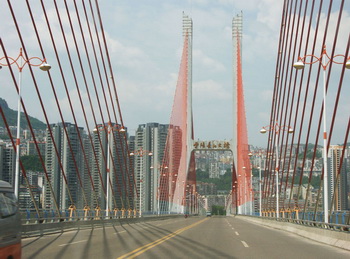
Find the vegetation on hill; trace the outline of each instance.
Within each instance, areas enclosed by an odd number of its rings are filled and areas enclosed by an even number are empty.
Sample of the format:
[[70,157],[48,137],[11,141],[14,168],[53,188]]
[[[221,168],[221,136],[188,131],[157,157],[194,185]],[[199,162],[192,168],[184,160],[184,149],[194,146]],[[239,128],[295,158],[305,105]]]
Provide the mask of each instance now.
[[[7,103],[4,99],[0,98],[0,106],[2,109],[4,113],[7,122],[9,126],[16,126],[17,124],[17,111],[10,108],[9,108]],[[30,121],[33,128],[34,129],[38,129],[45,130],[46,128],[46,124],[37,119],[33,117],[29,116]],[[25,116],[23,112],[21,112],[21,129],[25,129],[29,128],[28,123]],[[5,127],[5,124],[2,118],[2,116],[0,116],[0,127]]]
[[218,178],[209,178],[209,172],[207,171],[203,171],[199,169],[197,169],[196,174],[196,178],[197,182],[212,183],[216,184],[217,188],[217,190],[231,190],[232,176],[231,170],[229,169],[226,170],[226,173]]
[[213,205],[211,209],[212,216],[213,215],[226,215],[226,211],[224,206],[214,205]]
[[25,169],[27,171],[44,172],[42,165],[38,156],[34,155],[29,155],[31,156],[21,156],[21,158],[20,158]]
[[[315,145],[311,143],[309,143],[307,148],[306,157],[308,159],[312,159],[314,154],[314,149]],[[316,150],[316,156],[314,156],[318,159],[322,157],[322,152],[320,150]],[[298,155],[299,160],[300,159],[303,159],[304,155],[304,152],[300,152]],[[317,146],[320,147],[322,146]]]

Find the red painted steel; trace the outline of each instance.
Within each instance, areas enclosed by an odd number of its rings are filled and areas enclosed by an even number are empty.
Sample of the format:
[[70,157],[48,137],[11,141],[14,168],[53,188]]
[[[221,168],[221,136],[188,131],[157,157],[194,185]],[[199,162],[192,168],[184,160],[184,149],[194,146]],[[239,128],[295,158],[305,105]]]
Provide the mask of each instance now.
[[185,191],[195,186],[195,177],[194,179],[191,173],[191,180],[187,179],[188,166],[187,155],[188,144],[187,141],[187,116],[188,118],[187,110],[188,104],[187,100],[188,86],[188,36],[186,36],[184,42],[182,55],[178,78],[172,111],[170,121],[164,157],[161,168],[160,190],[159,199],[164,202],[169,202],[168,207],[170,203],[180,205],[185,203]]
[[237,165],[237,169],[238,199],[238,204],[239,206],[247,203],[248,202],[252,201],[252,197],[251,183],[252,177],[251,166],[249,156],[248,133],[247,129],[245,108],[244,99],[244,94],[242,72],[241,50],[240,41],[239,37],[237,37],[237,65],[237,114],[233,114],[237,117],[237,136],[233,136],[237,138],[237,159],[236,163]]

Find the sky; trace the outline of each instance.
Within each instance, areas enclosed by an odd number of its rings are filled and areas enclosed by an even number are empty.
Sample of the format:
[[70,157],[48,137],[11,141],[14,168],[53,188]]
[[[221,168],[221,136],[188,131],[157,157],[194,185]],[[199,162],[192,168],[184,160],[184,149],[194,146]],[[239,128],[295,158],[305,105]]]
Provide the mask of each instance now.
[[[195,137],[204,140],[227,140],[232,138],[232,90],[232,18],[243,11],[243,74],[246,100],[245,100],[249,133],[249,142],[256,145],[264,146],[267,140],[259,134],[260,128],[269,123],[274,73],[282,5],[282,1],[265,0],[261,1],[231,1],[227,0],[211,1],[203,0],[183,1],[157,1],[117,1],[112,4],[108,1],[101,2],[106,30],[110,39],[110,46],[113,52],[113,63],[118,84],[118,91],[126,124],[133,128],[139,124],[153,121],[163,123],[169,122],[183,44],[182,33],[182,13],[189,15],[193,21],[193,109]],[[261,66],[260,60],[264,60],[265,66]],[[256,99],[257,93],[261,98]]]
[[[193,21],[193,108],[195,139],[208,140],[228,140],[232,138],[232,77],[232,17],[243,11],[243,79],[249,143],[256,146],[266,147],[267,137],[259,133],[260,128],[269,124],[275,70],[283,1],[279,0],[178,0],[174,1],[166,0],[100,0],[100,7],[117,86],[124,122],[131,134],[141,124],[150,122],[169,123],[179,68],[183,44],[182,33],[182,16],[183,12],[191,17]],[[13,28],[13,22],[5,8],[1,8],[0,14],[4,21],[0,25],[1,36],[6,44],[9,53],[17,53],[20,46]],[[36,108],[37,101],[31,97],[33,91],[27,88],[22,91],[30,114],[43,120],[42,112]],[[15,92],[6,88],[10,81],[3,79],[1,88],[0,97],[6,99],[12,109],[16,109],[17,96]],[[57,111],[53,108],[47,112],[52,122],[58,121]],[[60,100],[63,104],[68,104],[63,94]],[[16,10],[20,13],[21,8],[16,0],[13,5],[18,5]],[[3,7],[7,5],[5,0],[0,0]],[[52,97],[48,97],[48,106],[52,101]],[[26,19],[24,14],[20,19]],[[28,38],[33,36],[28,32]],[[349,17],[348,11],[344,16]]]

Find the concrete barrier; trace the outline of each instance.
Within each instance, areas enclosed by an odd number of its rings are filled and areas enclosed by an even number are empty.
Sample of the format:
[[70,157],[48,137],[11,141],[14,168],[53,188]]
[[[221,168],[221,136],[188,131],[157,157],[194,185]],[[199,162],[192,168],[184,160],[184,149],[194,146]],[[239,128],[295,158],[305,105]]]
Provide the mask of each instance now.
[[276,229],[287,231],[309,239],[322,243],[345,249],[350,251],[350,232],[345,232],[338,231],[331,229],[321,228],[309,226],[295,224],[295,223],[272,220],[267,218],[257,217],[239,216],[235,216],[240,219],[251,222],[256,224],[265,226]]
[[126,224],[131,224],[150,221],[170,219],[171,218],[183,217],[183,215],[163,215],[161,216],[149,216],[138,218],[132,218],[112,219],[90,220],[80,220],[68,221],[44,223],[28,224],[22,224],[22,238],[29,237],[39,236],[57,233],[62,233],[68,231],[86,229],[90,229],[102,227],[107,226],[121,225]]

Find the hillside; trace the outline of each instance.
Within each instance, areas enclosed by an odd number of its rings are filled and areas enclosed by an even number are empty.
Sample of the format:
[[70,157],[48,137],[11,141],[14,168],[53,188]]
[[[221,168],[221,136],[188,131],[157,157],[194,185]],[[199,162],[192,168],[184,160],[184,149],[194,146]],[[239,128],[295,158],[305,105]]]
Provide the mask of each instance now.
[[[7,103],[5,99],[0,98],[0,105],[5,115],[7,122],[9,126],[16,126],[17,124],[17,111],[9,108]],[[31,124],[34,129],[38,129],[45,130],[46,128],[46,124],[45,124],[39,120],[33,117],[29,116]],[[22,111],[21,116],[21,127],[22,129],[26,129],[28,128],[28,124],[24,114]],[[1,115],[0,116],[0,127],[5,127],[5,125]]]

